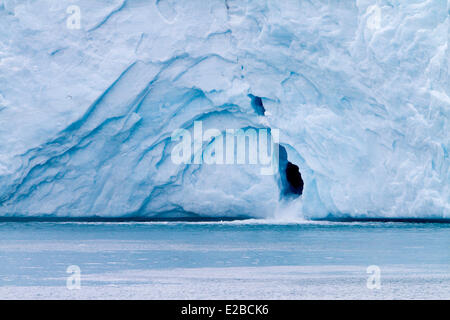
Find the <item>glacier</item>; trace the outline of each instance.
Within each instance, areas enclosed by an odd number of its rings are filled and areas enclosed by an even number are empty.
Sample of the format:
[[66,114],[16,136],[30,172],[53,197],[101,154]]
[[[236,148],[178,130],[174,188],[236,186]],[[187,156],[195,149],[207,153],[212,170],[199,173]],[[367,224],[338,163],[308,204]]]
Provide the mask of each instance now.
[[[430,218],[450,218],[450,75],[450,51],[449,46],[450,0],[273,1],[269,0],[242,1],[114,0],[0,0],[0,216],[111,217],[247,217],[280,219],[337,217]],[[281,175],[261,175],[256,165],[175,165],[170,159],[172,132],[179,128],[192,129],[194,121],[202,121],[204,128],[261,128],[280,129],[280,141],[289,161],[298,166],[304,181],[303,194],[299,197],[284,196]],[[78,12],[79,29],[69,23]]]

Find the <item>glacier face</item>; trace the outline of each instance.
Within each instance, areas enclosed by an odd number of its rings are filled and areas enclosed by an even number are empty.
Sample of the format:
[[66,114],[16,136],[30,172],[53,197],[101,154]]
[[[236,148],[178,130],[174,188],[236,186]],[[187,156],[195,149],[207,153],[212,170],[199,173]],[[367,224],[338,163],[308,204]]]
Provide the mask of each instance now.
[[[250,216],[263,218],[318,217],[326,216],[450,218],[450,76],[449,22],[450,1],[368,1],[270,1],[85,0],[71,1],[38,0],[32,1],[0,0],[0,215],[53,216],[183,216],[196,214],[206,216]],[[252,165],[175,165],[170,159],[172,132],[178,128],[192,129],[193,122],[202,120],[204,128],[276,128],[280,130],[280,142],[287,152],[289,160],[299,167],[305,184],[302,197],[293,199],[281,197],[279,177],[259,175],[259,167]],[[80,30],[67,25],[73,16],[72,5],[79,9]],[[254,109],[254,97],[261,97],[265,113]]]

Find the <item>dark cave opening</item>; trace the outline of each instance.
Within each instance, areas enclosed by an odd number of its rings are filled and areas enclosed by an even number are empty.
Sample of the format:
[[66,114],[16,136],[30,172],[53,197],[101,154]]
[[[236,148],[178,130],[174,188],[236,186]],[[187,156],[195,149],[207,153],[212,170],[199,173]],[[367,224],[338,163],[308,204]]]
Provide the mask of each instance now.
[[280,145],[279,148],[279,170],[282,188],[282,195],[291,195],[298,196],[302,195],[304,186],[304,182],[302,178],[301,173],[298,166],[292,162],[288,161],[287,152],[285,148]]
[[304,183],[298,166],[288,161],[287,166],[285,171],[286,175],[286,178],[290,186],[290,190],[292,194],[302,195]]
[[247,95],[251,98],[251,104],[253,108],[258,115],[265,115],[265,111],[266,111],[263,104],[262,99],[261,97],[252,95],[252,94]]

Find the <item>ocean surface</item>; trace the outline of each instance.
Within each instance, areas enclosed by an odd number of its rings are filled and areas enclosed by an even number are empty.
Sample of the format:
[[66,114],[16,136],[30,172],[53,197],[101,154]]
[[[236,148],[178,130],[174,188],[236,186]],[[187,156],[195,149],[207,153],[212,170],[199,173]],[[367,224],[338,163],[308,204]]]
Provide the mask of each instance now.
[[[362,222],[308,222],[286,223],[257,220],[223,222],[0,222],[0,299],[238,299],[450,299],[450,223]],[[66,272],[69,266],[78,266],[80,271],[80,289],[67,286],[67,279],[74,274]],[[368,284],[368,280],[373,274],[374,266],[379,272],[378,289]]]

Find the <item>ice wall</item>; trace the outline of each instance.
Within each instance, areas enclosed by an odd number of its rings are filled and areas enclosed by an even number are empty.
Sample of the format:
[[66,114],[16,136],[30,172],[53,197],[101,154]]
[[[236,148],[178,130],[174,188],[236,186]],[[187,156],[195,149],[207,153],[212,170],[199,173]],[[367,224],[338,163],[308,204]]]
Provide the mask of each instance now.
[[[316,217],[348,215],[356,217],[450,217],[450,151],[449,2],[445,0],[421,1],[222,1],[131,0],[26,1],[0,0],[0,215],[113,216],[184,216],[188,215],[278,217]],[[193,123],[199,119],[206,128],[277,128],[289,160],[299,166],[305,185],[301,198],[286,199],[281,196],[279,177],[260,175],[258,165],[175,165],[170,158],[172,132],[178,128],[192,129]],[[255,111],[253,97],[261,97],[265,113]],[[78,9],[80,28],[73,24]]]

